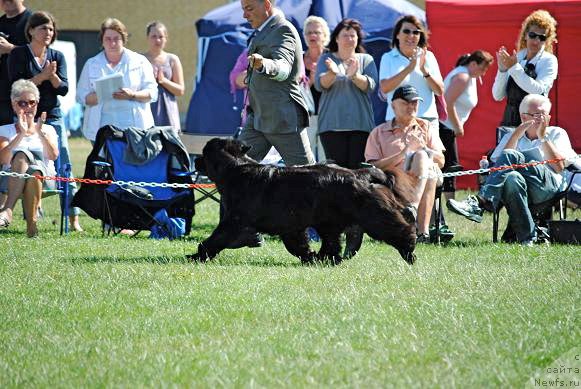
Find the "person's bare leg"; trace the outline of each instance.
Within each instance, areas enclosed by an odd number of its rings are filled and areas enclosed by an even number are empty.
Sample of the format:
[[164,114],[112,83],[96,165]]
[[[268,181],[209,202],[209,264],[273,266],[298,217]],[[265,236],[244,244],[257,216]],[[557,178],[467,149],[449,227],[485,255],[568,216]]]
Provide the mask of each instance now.
[[[0,215],[6,219],[11,224],[13,217],[13,210],[18,200],[23,193],[25,185],[25,181],[21,178],[15,177],[9,177],[8,182],[8,190],[7,197]],[[12,160],[11,165],[11,171],[17,173],[25,173],[28,169],[29,166],[27,157],[21,153],[17,153]]]
[[[428,174],[428,166],[433,162],[424,151],[419,151],[414,154],[409,173],[416,179],[416,183],[414,186],[414,198],[412,204],[418,208],[417,223],[417,227],[418,233],[427,234],[429,231],[429,218],[431,211],[432,204],[428,213],[427,222],[425,220],[425,198],[426,189],[430,184],[429,182],[435,180],[429,180],[426,178]],[[432,203],[433,201],[433,194],[432,196]]]
[[27,230],[27,237],[34,237],[38,235],[37,221],[38,217],[37,211],[38,207],[38,204],[42,194],[42,181],[32,178],[26,180],[23,196],[23,206],[26,214]]
[[418,209],[418,218],[417,222],[418,226],[418,232],[420,233],[429,234],[429,226],[433,208],[435,196],[436,186],[436,180],[432,179],[427,179],[425,187]]
[[78,232],[82,232],[83,230],[80,224],[78,215],[70,215],[69,218],[69,222],[72,230]]

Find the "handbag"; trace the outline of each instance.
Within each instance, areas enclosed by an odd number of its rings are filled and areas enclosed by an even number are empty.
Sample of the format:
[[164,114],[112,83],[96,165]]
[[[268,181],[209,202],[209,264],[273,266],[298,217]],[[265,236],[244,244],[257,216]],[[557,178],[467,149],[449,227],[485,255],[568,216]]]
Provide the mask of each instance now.
[[434,93],[436,106],[439,120],[443,122],[447,120],[448,116],[447,109],[447,105],[443,95],[435,95]]

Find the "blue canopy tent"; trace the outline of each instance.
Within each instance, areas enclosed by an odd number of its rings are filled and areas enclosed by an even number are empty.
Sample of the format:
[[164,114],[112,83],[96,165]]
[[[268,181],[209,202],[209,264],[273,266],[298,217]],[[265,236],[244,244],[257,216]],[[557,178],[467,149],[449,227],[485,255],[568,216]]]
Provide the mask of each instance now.
[[[234,2],[211,11],[195,23],[199,37],[197,70],[194,94],[191,99],[187,115],[185,132],[208,135],[233,135],[240,124],[240,112],[243,102],[242,93],[231,96],[228,76],[238,56],[246,46],[246,41],[252,30],[250,26],[243,17],[239,2]],[[412,14],[425,21],[425,12],[407,1],[389,0],[278,0],[276,5],[302,34],[303,22],[309,14],[324,17],[332,30],[337,23],[345,17],[357,18],[362,24],[366,34],[365,43],[366,49],[374,58],[378,67],[381,55],[390,49],[393,24],[401,15]],[[382,122],[385,116],[386,105],[378,99],[375,92],[372,97],[376,123]]]

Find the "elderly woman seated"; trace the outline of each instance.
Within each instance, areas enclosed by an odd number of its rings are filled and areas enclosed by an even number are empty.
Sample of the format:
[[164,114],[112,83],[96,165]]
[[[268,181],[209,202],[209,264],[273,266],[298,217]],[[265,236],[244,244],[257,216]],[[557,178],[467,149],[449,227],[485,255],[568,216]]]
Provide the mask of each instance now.
[[367,141],[365,156],[366,161],[381,169],[395,168],[404,170],[413,178],[414,188],[412,206],[412,212],[417,214],[417,242],[422,243],[429,243],[429,225],[434,201],[437,182],[435,173],[444,165],[443,145],[438,134],[432,132],[428,122],[417,117],[419,102],[421,98],[415,88],[410,85],[404,85],[395,90],[391,102],[395,117],[391,120],[375,128],[371,133]]
[[[28,80],[19,80],[13,83],[11,91],[11,100],[13,109],[16,115],[16,123],[0,126],[0,164],[9,164],[11,172],[46,175],[56,175],[53,161],[58,157],[58,139],[54,128],[44,123],[45,113],[41,114],[39,118],[35,121],[39,99],[39,92],[34,83]],[[7,198],[3,207],[0,211],[0,227],[8,227],[13,219],[13,209],[18,199],[22,196],[27,225],[27,235],[32,238],[38,234],[37,225],[37,207],[42,194],[43,181],[33,178],[10,177],[4,182],[7,182]],[[54,189],[56,182],[47,180],[43,182],[47,189]]]

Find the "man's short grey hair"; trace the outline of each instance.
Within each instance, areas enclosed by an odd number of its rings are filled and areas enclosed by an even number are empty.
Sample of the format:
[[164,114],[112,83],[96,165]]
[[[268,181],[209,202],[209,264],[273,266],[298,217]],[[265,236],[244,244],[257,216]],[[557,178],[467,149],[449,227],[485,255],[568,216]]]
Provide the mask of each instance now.
[[328,45],[330,38],[330,30],[326,20],[319,16],[311,15],[305,19],[303,26],[303,35],[306,41],[307,38],[306,31],[308,25],[316,23],[321,25],[323,32],[323,45],[326,46]]
[[36,85],[32,81],[24,79],[21,79],[14,82],[11,88],[11,100],[15,101],[19,99],[24,93],[32,93],[38,102],[40,97],[39,91]]
[[537,94],[530,94],[526,96],[521,102],[519,108],[519,113],[523,114],[528,112],[529,108],[532,103],[537,103],[546,113],[550,112],[552,106],[551,102],[549,98],[545,96]]

